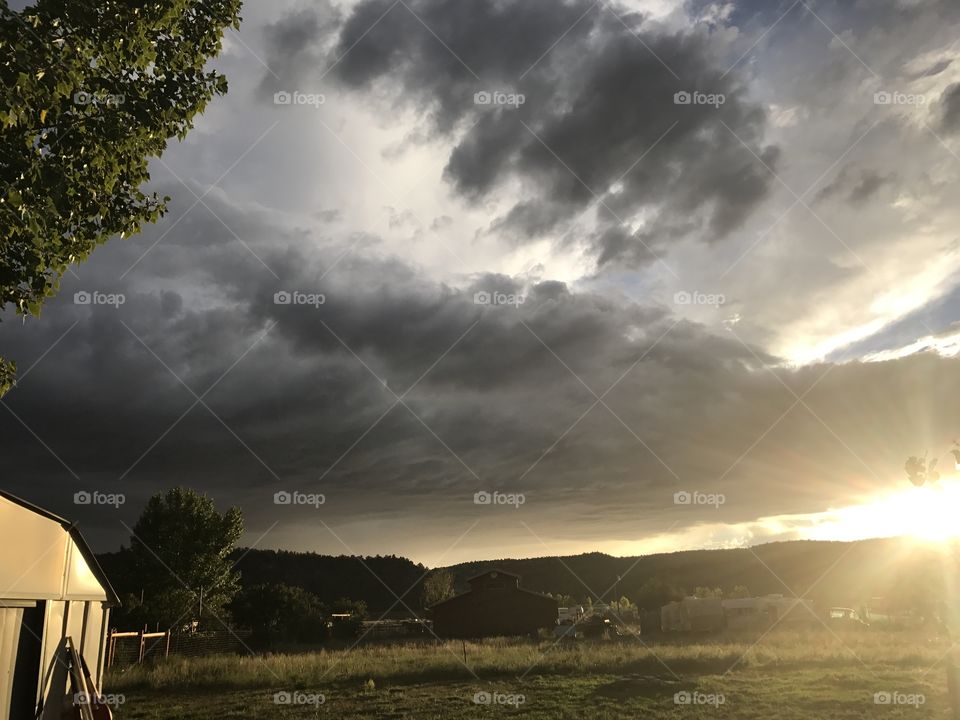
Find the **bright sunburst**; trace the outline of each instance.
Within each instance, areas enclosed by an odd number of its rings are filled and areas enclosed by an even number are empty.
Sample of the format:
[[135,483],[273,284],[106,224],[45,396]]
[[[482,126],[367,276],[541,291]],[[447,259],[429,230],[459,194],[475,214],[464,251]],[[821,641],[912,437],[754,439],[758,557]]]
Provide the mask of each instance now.
[[908,487],[888,493],[866,503],[833,510],[824,513],[811,534],[812,539],[851,540],[871,537],[906,536],[932,542],[942,542],[960,537],[960,521],[957,514],[960,509],[960,478],[946,477],[940,481],[920,487]]

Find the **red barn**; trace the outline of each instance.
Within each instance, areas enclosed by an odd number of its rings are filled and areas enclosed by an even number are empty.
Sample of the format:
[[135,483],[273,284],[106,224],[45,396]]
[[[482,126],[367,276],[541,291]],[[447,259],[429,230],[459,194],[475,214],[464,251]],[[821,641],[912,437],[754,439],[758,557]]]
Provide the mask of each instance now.
[[445,638],[472,638],[500,636],[535,635],[540,628],[552,628],[556,623],[558,615],[558,606],[556,601],[549,597],[519,588],[519,576],[498,570],[491,570],[469,579],[469,591],[431,606],[435,634]]

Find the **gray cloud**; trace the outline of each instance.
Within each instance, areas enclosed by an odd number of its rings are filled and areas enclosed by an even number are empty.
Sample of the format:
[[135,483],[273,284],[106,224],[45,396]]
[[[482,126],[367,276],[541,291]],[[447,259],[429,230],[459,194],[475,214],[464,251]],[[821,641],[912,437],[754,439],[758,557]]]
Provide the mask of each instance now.
[[942,127],[947,132],[955,132],[960,131],[960,83],[954,83],[946,89],[940,99],[943,114],[942,119]]
[[845,166],[833,181],[821,189],[816,196],[816,201],[821,202],[837,197],[854,206],[861,206],[871,199],[884,187],[896,183],[895,175],[883,175],[873,169]]
[[[408,5],[361,1],[343,18],[328,7],[251,7],[243,43],[226,42],[231,94],[211,106],[185,144],[173,145],[163,160],[200,194],[225,171],[221,184],[174,227],[194,198],[176,183],[155,188],[174,197],[170,216],[138,238],[101,247],[36,320],[0,323],[0,354],[17,358],[26,375],[0,408],[0,471],[5,486],[83,523],[102,547],[116,546],[147,495],[176,483],[194,485],[246,511],[253,539],[279,521],[263,545],[342,552],[343,547],[316,529],[321,516],[359,552],[433,552],[475,523],[486,554],[544,553],[517,521],[586,550],[598,542],[642,540],[657,532],[840,506],[900,484],[904,455],[949,443],[957,425],[958,361],[927,354],[890,362],[782,366],[771,350],[797,338],[809,343],[872,320],[863,308],[896,306],[900,286],[907,301],[926,292],[951,243],[956,162],[904,108],[874,106],[876,87],[923,92],[947,83],[954,68],[945,55],[956,10],[945,3],[808,3],[848,48],[801,5],[765,36],[790,3],[738,3],[729,15],[705,7],[700,25],[674,15],[658,20],[574,2],[418,2]],[[854,357],[948,327],[955,318],[956,290],[834,357]],[[478,515],[471,495],[494,487],[528,494],[523,510]],[[130,502],[119,512],[75,508],[69,500],[79,487],[125,492]],[[707,513],[679,511],[670,500],[680,488],[725,492],[730,502]],[[292,487],[328,495],[322,514],[273,507],[272,492]],[[329,94],[323,109],[275,108],[270,93],[292,89]],[[822,173],[814,212],[798,206],[767,235],[792,202],[771,171],[800,193]],[[670,301],[678,288],[728,294],[724,308],[679,306]],[[477,90],[523,91],[528,100],[516,109],[473,105]],[[127,295],[121,308],[73,305],[73,292],[96,289]],[[678,89],[726,93],[723,106],[673,105]],[[320,306],[273,304],[275,292],[324,293]],[[525,296],[517,305],[476,305],[474,295],[482,292]],[[655,276],[654,251],[679,271],[676,287]],[[382,193],[368,169],[400,186],[397,198]],[[545,236],[557,242],[548,258],[530,241]],[[719,274],[750,249],[726,281]],[[386,147],[365,147],[367,129]],[[902,258],[930,258],[905,271]],[[583,254],[603,267],[593,276]]]
[[[289,546],[317,548],[309,513],[287,516],[269,503],[273,491],[290,486],[325,493],[338,521],[364,523],[376,518],[419,536],[469,524],[477,517],[471,494],[482,488],[523,491],[536,527],[555,534],[595,533],[582,518],[604,515],[613,535],[641,535],[669,522],[738,521],[768,513],[817,510],[826,498],[843,499],[851,475],[876,483],[860,457],[883,478],[903,460],[875,439],[899,434],[914,441],[917,399],[955,391],[957,361],[927,358],[873,365],[815,366],[775,374],[763,368],[777,359],[689,322],[677,322],[663,306],[624,304],[552,281],[526,286],[506,276],[484,275],[459,291],[428,280],[400,260],[350,252],[331,273],[324,270],[345,249],[335,241],[306,250],[293,233],[279,239],[268,214],[211,199],[211,206],[281,278],[277,281],[237,242],[202,244],[220,222],[200,214],[176,243],[157,245],[146,269],[116,280],[161,228],[136,243],[115,243],[98,252],[46,311],[44,322],[0,325],[0,353],[15,350],[26,368],[67,332],[4,401],[30,428],[28,432],[10,412],[0,413],[0,445],[7,487],[29,496],[42,491],[47,505],[75,516],[69,497],[80,487],[127,492],[126,522],[152,490],[179,482],[202,487],[224,503],[241,503],[255,532],[282,518]],[[681,487],[724,491],[732,502],[709,516],[673,514],[672,493]],[[72,304],[73,291],[94,288],[128,295],[120,308]],[[272,294],[282,289],[325,293],[322,306],[275,305]],[[121,538],[116,514],[86,517],[101,543]],[[166,286],[154,269],[187,264],[201,248],[207,259]],[[476,305],[475,292],[525,295],[519,305]],[[350,537],[365,553],[383,550],[383,537]],[[785,411],[815,382],[806,410]],[[903,407],[904,417],[893,420],[880,407]],[[184,384],[205,400],[169,429],[196,400]],[[404,405],[390,406],[416,382]],[[603,402],[587,412],[602,393],[615,386]],[[938,417],[946,428],[958,418]],[[905,381],[925,377],[922,387]]]
[[[512,182],[521,182],[525,190],[514,206],[492,222],[490,228],[520,242],[561,232],[595,202],[598,227],[588,242],[601,262],[647,263],[650,252],[625,229],[641,211],[653,214],[643,231],[646,245],[661,245],[677,233],[676,215],[689,219],[683,231],[713,242],[736,230],[767,195],[780,154],[777,148],[764,145],[765,113],[750,101],[735,72],[726,75],[715,58],[718,48],[706,31],[673,32],[656,26],[637,14],[603,9],[584,0],[559,4],[545,1],[456,3],[420,0],[406,7],[383,0],[365,0],[352,9],[325,64],[298,52],[310,23],[277,23],[268,38],[271,57],[293,47],[281,69],[298,79],[332,66],[332,75],[343,85],[404,109],[414,108],[434,135],[456,139],[443,175],[462,197],[478,202]],[[485,91],[522,92],[526,102],[515,108],[475,105],[474,94]],[[674,95],[682,91],[724,95],[722,106],[675,105]]]
[[341,20],[340,13],[326,0],[322,0],[307,7],[294,10],[277,21],[265,25],[262,30],[265,37],[267,52],[265,60],[266,73],[257,90],[262,97],[267,97],[280,90],[306,92],[314,88],[314,71],[320,70],[328,42],[336,32]]

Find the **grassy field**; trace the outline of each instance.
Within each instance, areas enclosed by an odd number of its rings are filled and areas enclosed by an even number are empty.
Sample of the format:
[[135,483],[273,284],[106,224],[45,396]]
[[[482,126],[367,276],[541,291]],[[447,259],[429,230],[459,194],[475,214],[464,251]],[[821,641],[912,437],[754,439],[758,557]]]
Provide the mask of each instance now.
[[[859,632],[836,636],[825,630],[806,633],[775,632],[760,640],[731,638],[694,642],[641,642],[637,638],[556,646],[549,642],[491,641],[464,645],[460,643],[378,646],[296,655],[178,659],[107,676],[105,692],[123,694],[125,700],[116,713],[117,718],[212,720],[216,718],[487,718],[505,715],[529,718],[716,718],[758,719],[949,718],[945,663],[949,645],[946,640],[924,640],[901,633]],[[889,703],[875,703],[875,693],[885,693]]]

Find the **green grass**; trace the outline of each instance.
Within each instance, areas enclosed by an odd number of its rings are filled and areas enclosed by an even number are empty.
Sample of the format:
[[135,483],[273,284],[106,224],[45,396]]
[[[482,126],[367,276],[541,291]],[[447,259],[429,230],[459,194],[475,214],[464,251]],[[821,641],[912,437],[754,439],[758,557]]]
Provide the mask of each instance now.
[[[706,641],[643,643],[636,639],[564,645],[502,640],[466,644],[466,667],[461,643],[379,646],[297,655],[179,659],[108,675],[104,691],[126,695],[116,718],[211,720],[215,718],[488,718],[503,715],[527,718],[715,718],[758,719],[949,718],[943,658],[949,647],[945,640],[926,641],[904,634],[863,632],[836,637],[826,631],[803,634],[776,631],[762,640],[729,638]],[[875,705],[875,692],[923,693],[926,701],[922,707]],[[323,693],[324,703],[316,705],[277,705],[272,701],[275,691]],[[474,704],[474,695],[481,691],[524,695],[525,701],[518,706]],[[725,696],[723,705],[675,705],[674,694],[682,691]]]

